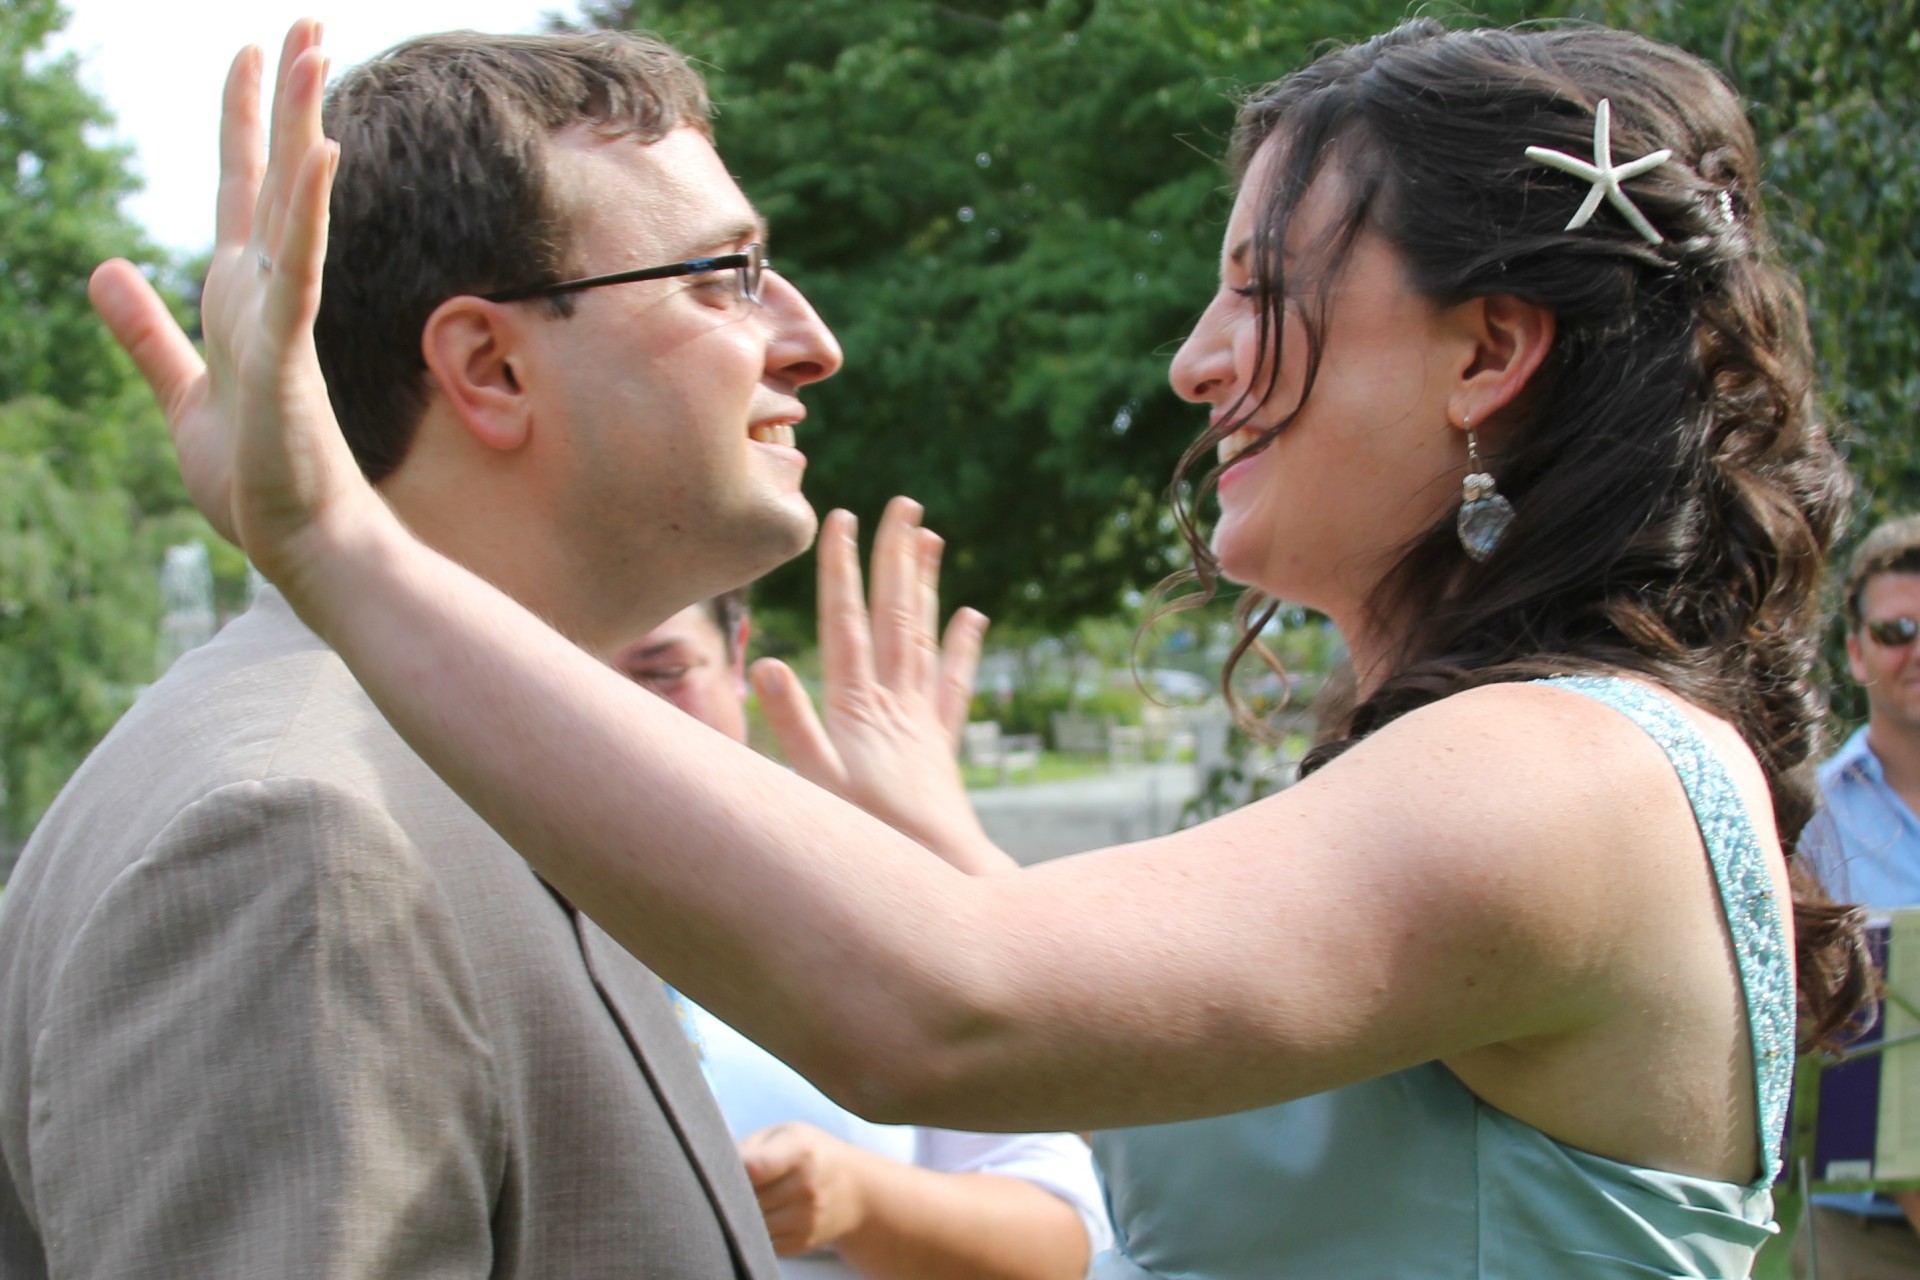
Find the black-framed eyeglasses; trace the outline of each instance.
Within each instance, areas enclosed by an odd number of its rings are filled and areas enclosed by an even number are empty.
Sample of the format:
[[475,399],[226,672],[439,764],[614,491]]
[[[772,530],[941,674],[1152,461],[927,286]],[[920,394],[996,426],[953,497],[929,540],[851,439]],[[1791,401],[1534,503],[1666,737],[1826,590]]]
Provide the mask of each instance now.
[[1897,616],[1866,622],[1865,629],[1875,642],[1884,647],[1899,647],[1912,643],[1920,634],[1920,622],[1909,616]]
[[691,259],[667,265],[497,291],[481,296],[487,301],[500,303],[547,297],[615,284],[733,271],[740,298],[745,302],[760,303],[763,274],[770,264],[761,254],[761,245],[755,241],[736,253]]

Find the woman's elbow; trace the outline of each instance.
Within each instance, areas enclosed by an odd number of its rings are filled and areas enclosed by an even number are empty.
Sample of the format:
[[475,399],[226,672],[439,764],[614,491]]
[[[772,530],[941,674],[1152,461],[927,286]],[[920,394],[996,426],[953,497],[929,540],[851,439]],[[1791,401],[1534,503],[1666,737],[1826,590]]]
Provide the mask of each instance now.
[[850,1012],[835,1036],[823,1037],[803,1072],[838,1105],[874,1123],[953,1126],[954,1119],[978,1099],[984,1069],[991,1055],[987,1046],[999,1021],[967,1002],[898,1002],[890,1011],[872,1007]]

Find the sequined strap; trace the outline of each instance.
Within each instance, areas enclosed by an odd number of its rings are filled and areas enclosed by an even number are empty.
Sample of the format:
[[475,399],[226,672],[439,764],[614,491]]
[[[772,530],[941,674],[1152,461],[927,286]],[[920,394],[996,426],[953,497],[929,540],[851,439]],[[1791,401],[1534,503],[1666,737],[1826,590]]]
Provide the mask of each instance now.
[[1618,677],[1569,676],[1537,682],[1579,693],[1618,710],[1655,740],[1668,757],[1691,803],[1718,886],[1740,973],[1752,1042],[1760,1142],[1768,1167],[1759,1185],[1770,1185],[1778,1174],[1781,1144],[1792,1078],[1797,1009],[1792,958],[1767,859],[1743,800],[1721,760],[1694,725],[1669,700],[1638,683]]

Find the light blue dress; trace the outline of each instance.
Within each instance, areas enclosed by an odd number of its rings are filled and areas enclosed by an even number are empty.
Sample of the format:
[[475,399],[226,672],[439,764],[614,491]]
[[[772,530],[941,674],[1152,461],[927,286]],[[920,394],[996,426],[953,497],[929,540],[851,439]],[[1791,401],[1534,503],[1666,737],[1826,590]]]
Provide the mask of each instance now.
[[1764,1176],[1747,1186],[1632,1166],[1570,1148],[1484,1103],[1438,1061],[1262,1110],[1199,1121],[1096,1134],[1095,1146],[1116,1230],[1116,1247],[1091,1269],[1096,1280],[1484,1280],[1747,1276],[1759,1248],[1773,1232],[1771,1195],[1791,1079],[1795,1009],[1792,958],[1762,847],[1730,777],[1696,729],[1667,700],[1628,680],[1581,677],[1550,682],[1617,708],[1665,750],[1689,795],[1713,867],[1744,987],[1753,1046]]

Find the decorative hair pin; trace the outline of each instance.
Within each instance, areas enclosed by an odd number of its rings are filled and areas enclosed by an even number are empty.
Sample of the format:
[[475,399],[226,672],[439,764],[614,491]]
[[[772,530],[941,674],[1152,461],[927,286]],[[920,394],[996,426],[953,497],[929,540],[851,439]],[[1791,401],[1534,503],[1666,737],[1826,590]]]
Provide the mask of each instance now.
[[1635,230],[1650,243],[1659,244],[1664,239],[1623,191],[1620,182],[1648,172],[1671,159],[1672,149],[1661,149],[1633,161],[1615,165],[1612,159],[1610,133],[1611,113],[1610,100],[1602,98],[1595,107],[1594,158],[1591,164],[1571,155],[1538,146],[1527,146],[1525,153],[1528,158],[1592,183],[1592,187],[1565,229],[1571,231],[1583,227],[1595,213],[1603,197],[1614,206]]

